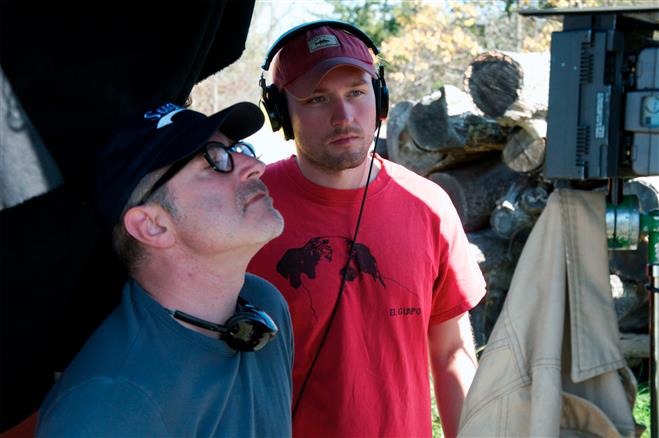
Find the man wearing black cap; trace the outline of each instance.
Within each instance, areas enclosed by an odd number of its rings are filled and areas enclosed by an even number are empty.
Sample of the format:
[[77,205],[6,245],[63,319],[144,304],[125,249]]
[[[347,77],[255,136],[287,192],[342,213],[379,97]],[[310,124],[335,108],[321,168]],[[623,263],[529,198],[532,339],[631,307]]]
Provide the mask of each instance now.
[[122,130],[99,156],[97,202],[100,213],[113,227],[113,244],[131,276],[124,289],[122,302],[89,340],[52,389],[40,409],[37,436],[290,436],[291,370],[293,349],[289,311],[282,297],[270,283],[244,272],[251,257],[267,242],[282,232],[283,222],[260,178],[265,165],[256,159],[252,146],[239,140],[256,132],[264,122],[259,108],[246,102],[237,104],[209,117],[170,103],[146,112],[136,123]]

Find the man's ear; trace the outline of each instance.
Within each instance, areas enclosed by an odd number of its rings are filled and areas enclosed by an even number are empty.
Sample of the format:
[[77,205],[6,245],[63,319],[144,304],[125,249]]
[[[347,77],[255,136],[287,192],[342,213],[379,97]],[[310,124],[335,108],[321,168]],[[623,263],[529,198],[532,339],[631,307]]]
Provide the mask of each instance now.
[[123,220],[125,229],[134,238],[145,245],[157,248],[167,248],[172,246],[175,241],[169,220],[165,216],[163,211],[160,207],[153,205],[140,205],[129,209],[125,214]]

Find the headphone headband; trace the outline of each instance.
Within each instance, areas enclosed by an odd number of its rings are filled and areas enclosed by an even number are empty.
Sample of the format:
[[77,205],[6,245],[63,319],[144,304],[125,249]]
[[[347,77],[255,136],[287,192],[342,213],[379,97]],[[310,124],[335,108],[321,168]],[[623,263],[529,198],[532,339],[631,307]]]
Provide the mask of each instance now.
[[[361,30],[355,26],[346,22],[338,20],[319,20],[299,25],[291,29],[279,37],[270,48],[261,67],[262,71],[259,83],[262,93],[260,102],[267,114],[273,131],[282,129],[286,140],[294,139],[294,135],[284,94],[273,84],[267,86],[264,74],[269,68],[276,54],[293,39],[303,32],[325,26],[345,31],[358,39],[377,56],[380,52],[374,42]],[[376,107],[376,125],[385,119],[388,113],[388,105],[389,99],[388,90],[384,77],[384,67],[379,65],[376,77],[372,81]]]
[[302,32],[324,26],[328,26],[346,31],[359,38],[377,56],[380,52],[378,48],[372,40],[361,30],[352,24],[338,20],[318,20],[296,26],[285,33],[278,38],[269,49],[261,68],[267,72],[277,52],[287,44],[292,39]]

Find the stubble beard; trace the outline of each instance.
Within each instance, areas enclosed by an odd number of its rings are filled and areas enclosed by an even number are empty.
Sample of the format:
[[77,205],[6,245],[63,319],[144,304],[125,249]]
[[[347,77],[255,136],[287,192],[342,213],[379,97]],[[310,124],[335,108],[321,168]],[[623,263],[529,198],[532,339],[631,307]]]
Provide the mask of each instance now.
[[[334,173],[358,167],[363,164],[368,154],[370,143],[373,139],[368,140],[363,137],[360,139],[361,144],[350,149],[342,151],[338,151],[330,146],[326,146],[330,137],[322,139],[316,147],[310,149],[302,147],[298,147],[298,153],[302,155],[317,168],[330,173]],[[314,153],[313,149],[319,152]],[[358,134],[362,134],[360,130]]]
[[[247,213],[247,207],[246,203],[254,194],[264,192],[268,194],[267,186],[259,179],[255,179],[244,182],[241,186],[238,187],[235,200],[238,211],[242,211],[243,215]],[[269,240],[280,235],[283,231],[284,223],[283,217],[279,211],[275,209],[271,198],[269,198],[263,202],[267,202],[267,211],[264,217],[265,221],[260,225],[268,226],[271,236]]]

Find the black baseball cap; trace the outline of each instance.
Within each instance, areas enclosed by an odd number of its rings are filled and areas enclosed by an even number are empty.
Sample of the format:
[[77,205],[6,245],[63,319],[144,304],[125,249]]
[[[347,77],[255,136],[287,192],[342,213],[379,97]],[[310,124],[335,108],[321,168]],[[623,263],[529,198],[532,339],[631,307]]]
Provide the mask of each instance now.
[[183,160],[197,153],[218,129],[231,139],[237,141],[249,136],[258,131],[264,125],[264,117],[258,106],[248,102],[240,102],[210,116],[172,103],[166,103],[147,111],[116,131],[109,142],[99,150],[96,158],[94,202],[102,218],[110,224],[117,223],[126,204],[136,186],[148,173]]

